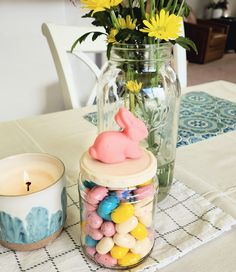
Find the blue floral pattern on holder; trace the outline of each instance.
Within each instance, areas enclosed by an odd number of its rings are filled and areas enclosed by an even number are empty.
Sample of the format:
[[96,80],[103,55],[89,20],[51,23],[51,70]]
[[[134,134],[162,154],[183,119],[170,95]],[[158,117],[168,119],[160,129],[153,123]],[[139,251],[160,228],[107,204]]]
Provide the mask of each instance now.
[[31,244],[50,236],[64,226],[66,218],[66,211],[67,203],[66,188],[64,187],[61,194],[61,201],[62,209],[51,215],[51,217],[49,220],[49,214],[47,209],[43,207],[33,207],[26,217],[27,224],[25,229],[23,222],[18,217],[13,217],[9,214],[2,211],[0,213],[0,240],[5,241],[9,243],[22,244]]
[[[180,108],[179,128],[178,135],[177,147],[187,145],[213,137],[223,133],[227,133],[236,129],[236,103],[226,100],[210,95],[205,92],[191,92],[182,96]],[[97,125],[97,112],[93,112],[83,117],[93,124]]]

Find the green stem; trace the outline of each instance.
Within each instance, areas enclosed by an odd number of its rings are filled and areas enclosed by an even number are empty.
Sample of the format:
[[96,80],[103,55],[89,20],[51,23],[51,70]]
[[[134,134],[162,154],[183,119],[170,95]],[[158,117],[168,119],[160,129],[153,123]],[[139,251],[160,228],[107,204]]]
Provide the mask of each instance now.
[[134,112],[135,109],[135,96],[133,92],[129,92],[129,100],[130,106],[130,110],[133,114],[135,111]]
[[172,3],[173,0],[169,0],[166,7],[166,10],[169,11],[171,7]]
[[140,6],[142,19],[146,19],[145,10],[144,1],[143,0],[139,0],[139,4]]
[[129,0],[129,5],[131,16],[134,20],[134,13],[132,5],[132,0]]
[[183,5],[184,7],[185,0],[182,0],[179,10],[177,14],[177,16],[180,16],[182,13]]
[[114,27],[118,29],[119,28],[119,24],[117,20],[116,15],[113,9],[112,11],[111,9],[110,13],[112,22]]
[[171,13],[173,13],[173,15],[177,6],[178,0],[175,0],[175,1],[172,7]]
[[164,0],[161,0],[159,6],[159,11],[163,8],[164,4]]
[[151,9],[150,13],[151,17],[154,17],[155,13],[155,0],[151,0]]

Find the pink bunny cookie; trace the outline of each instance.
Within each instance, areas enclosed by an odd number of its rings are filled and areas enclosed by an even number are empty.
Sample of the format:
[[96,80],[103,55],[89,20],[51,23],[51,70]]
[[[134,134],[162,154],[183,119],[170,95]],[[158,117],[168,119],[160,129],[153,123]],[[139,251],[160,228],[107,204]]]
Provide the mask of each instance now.
[[135,159],[141,157],[141,151],[139,145],[139,141],[147,137],[148,131],[144,123],[133,115],[130,111],[123,107],[121,107],[115,117],[115,120],[122,130],[120,131],[109,131],[103,132],[97,136],[93,146],[89,150],[89,154],[95,159],[101,161],[105,163],[117,163],[123,161],[127,158],[131,158]]

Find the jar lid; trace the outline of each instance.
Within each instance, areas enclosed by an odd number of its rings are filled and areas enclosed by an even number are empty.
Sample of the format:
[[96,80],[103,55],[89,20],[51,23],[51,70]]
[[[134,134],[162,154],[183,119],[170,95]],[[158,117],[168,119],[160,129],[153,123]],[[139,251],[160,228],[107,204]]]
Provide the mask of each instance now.
[[153,154],[145,149],[141,149],[142,153],[141,157],[137,159],[127,159],[123,162],[112,164],[106,164],[92,158],[87,151],[82,157],[80,164],[81,174],[87,179],[94,182],[99,185],[112,188],[125,188],[139,185],[154,177],[156,175],[157,167],[157,163],[156,159]]

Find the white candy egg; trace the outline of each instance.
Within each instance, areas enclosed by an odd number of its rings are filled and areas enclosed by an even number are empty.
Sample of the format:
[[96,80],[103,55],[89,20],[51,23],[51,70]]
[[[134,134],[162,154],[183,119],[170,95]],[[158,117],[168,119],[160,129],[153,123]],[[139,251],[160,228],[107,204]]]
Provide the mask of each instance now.
[[149,238],[146,238],[142,240],[137,240],[134,247],[130,249],[132,253],[140,254],[141,257],[143,257],[147,255],[150,251],[153,245]]
[[147,198],[146,198],[140,201],[134,205],[135,210],[134,214],[138,217],[142,217],[144,215],[148,212],[152,212],[153,206],[153,197],[149,197]]
[[138,223],[138,219],[134,216],[130,217],[129,219],[122,223],[118,224],[117,223],[115,227],[117,232],[121,234],[125,234],[130,232],[131,231],[136,227]]
[[113,248],[114,244],[114,242],[112,238],[110,237],[103,237],[98,243],[96,246],[96,249],[99,254],[106,254]]
[[129,248],[133,248],[135,245],[136,241],[134,237],[132,235],[128,234],[122,234],[116,233],[113,237],[113,242],[114,240],[115,244],[121,247]]
[[151,212],[147,212],[147,213],[138,218],[141,223],[147,227],[150,227],[152,224],[152,214]]

